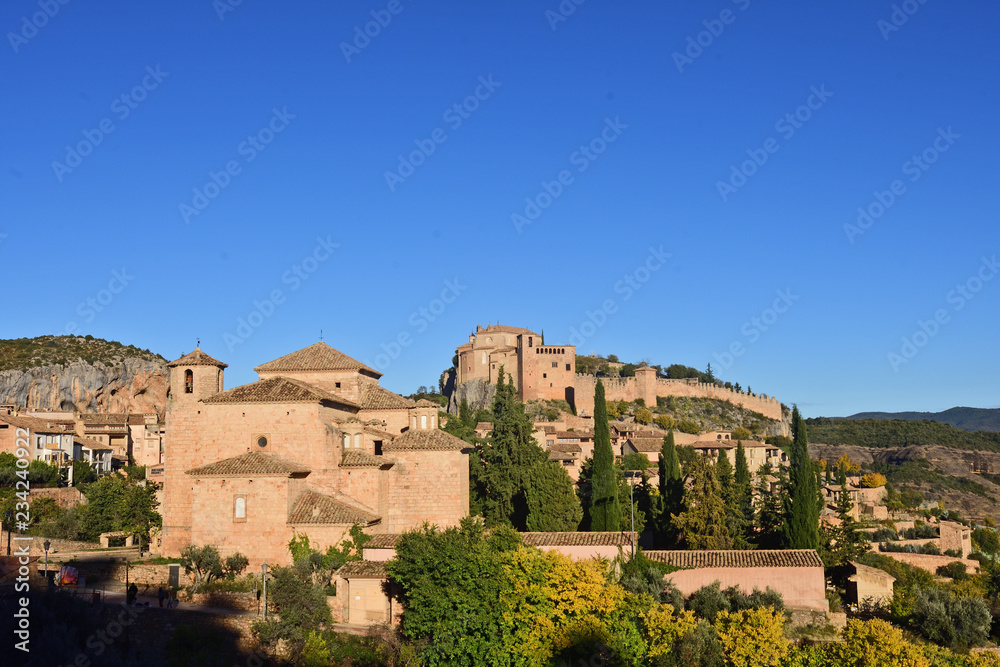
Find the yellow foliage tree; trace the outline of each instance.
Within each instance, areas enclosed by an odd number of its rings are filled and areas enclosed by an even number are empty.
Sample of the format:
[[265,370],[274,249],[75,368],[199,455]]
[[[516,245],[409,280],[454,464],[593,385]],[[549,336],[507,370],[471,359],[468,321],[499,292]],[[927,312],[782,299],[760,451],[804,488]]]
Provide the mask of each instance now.
[[861,487],[872,488],[878,488],[886,485],[887,481],[886,477],[879,473],[871,473],[862,476],[860,481]]
[[860,472],[860,464],[852,461],[847,454],[842,454],[839,458],[834,467],[839,470],[843,469],[845,473],[856,473]]
[[638,408],[635,413],[635,421],[640,424],[647,425],[651,423],[653,419],[653,413],[649,409],[645,408]]
[[770,607],[761,607],[732,613],[723,611],[716,616],[715,627],[719,635],[719,639],[728,660],[734,667],[780,667],[785,664],[791,648],[789,642],[783,637],[784,617],[783,612],[776,612]]
[[843,634],[844,643],[835,648],[839,660],[837,664],[846,667],[930,667],[931,662],[916,646],[907,642],[899,629],[880,619],[875,619],[865,622],[851,618]]
[[664,415],[660,414],[662,415],[657,415],[654,419],[654,423],[661,428],[665,430],[675,427],[675,422],[674,418],[669,415]]
[[639,614],[644,630],[645,639],[647,646],[647,655],[651,658],[669,653],[680,639],[695,628],[697,621],[692,611],[682,610],[675,616],[673,606],[668,604],[659,604]]

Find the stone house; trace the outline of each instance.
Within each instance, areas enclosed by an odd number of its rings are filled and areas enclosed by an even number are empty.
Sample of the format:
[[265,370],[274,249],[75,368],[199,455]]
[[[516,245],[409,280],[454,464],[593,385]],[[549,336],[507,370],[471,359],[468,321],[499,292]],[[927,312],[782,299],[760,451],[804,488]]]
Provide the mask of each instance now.
[[825,596],[825,580],[823,563],[815,550],[799,549],[795,550],[699,551],[645,551],[646,556],[655,561],[682,568],[666,576],[686,598],[699,589],[718,581],[723,589],[737,585],[744,593],[749,594],[756,588],[763,590],[769,587],[781,594],[785,604],[790,610],[827,611],[829,606]]
[[877,605],[887,605],[891,602],[893,595],[893,584],[896,579],[883,570],[867,566],[851,561],[850,564],[856,572],[849,576],[847,582],[847,594],[849,602],[856,605],[868,604]]
[[438,429],[438,406],[428,401],[414,402],[378,386],[381,373],[321,342],[256,367],[259,381],[227,390],[223,382],[224,364],[199,349],[168,364],[170,376],[167,409],[163,501],[163,555],[176,556],[188,544],[217,546],[223,555],[238,551],[250,558],[251,567],[291,562],[287,546],[296,532],[308,535],[314,548],[338,544],[353,524],[361,524],[368,533],[400,532],[428,522],[442,527],[456,525],[469,509],[468,444]]
[[73,441],[74,437],[72,428],[64,422],[28,416],[18,416],[0,412],[0,451],[8,452],[13,454],[18,447],[18,439],[22,440],[22,447],[26,442],[31,460],[41,460],[54,465],[65,465],[73,458],[74,450]]

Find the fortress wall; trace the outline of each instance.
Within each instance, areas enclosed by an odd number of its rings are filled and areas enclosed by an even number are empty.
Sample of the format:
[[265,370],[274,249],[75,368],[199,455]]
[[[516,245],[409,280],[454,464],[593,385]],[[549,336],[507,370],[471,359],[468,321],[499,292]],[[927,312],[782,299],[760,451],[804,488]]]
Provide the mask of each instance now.
[[[674,396],[686,396],[700,398],[712,398],[729,401],[746,409],[762,413],[766,417],[779,421],[782,419],[780,402],[776,399],[763,394],[753,395],[709,384],[662,378],[655,378],[655,395],[659,397]],[[622,400],[630,402],[642,397],[649,402],[646,393],[637,378],[603,378],[606,400]],[[590,375],[577,374],[575,381],[575,395],[578,414],[593,415],[593,401],[597,378]]]

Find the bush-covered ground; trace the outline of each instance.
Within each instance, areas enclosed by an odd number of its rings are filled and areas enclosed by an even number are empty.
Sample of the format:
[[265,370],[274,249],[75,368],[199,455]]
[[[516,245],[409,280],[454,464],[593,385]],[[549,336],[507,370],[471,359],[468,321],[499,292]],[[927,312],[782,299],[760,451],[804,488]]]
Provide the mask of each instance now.
[[11,370],[25,371],[32,368],[50,365],[65,365],[80,360],[89,363],[102,363],[106,365],[113,365],[131,357],[152,361],[167,362],[165,358],[148,350],[89,336],[58,336],[46,335],[32,338],[8,339],[0,339],[0,372]]

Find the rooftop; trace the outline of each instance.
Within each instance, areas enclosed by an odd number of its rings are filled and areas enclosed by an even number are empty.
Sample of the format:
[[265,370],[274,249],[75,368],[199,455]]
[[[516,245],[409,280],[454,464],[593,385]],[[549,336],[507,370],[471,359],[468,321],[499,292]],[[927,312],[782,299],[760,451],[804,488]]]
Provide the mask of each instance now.
[[400,435],[390,442],[383,444],[383,450],[430,450],[445,451],[452,450],[457,451],[472,448],[470,444],[458,438],[439,429],[412,429]]
[[626,532],[596,531],[594,532],[527,532],[521,533],[522,542],[526,545],[539,547],[544,546],[622,546],[631,545],[631,534]]
[[288,525],[323,524],[352,525],[356,524],[367,525],[378,522],[380,518],[372,513],[349,505],[332,497],[321,494],[310,489],[306,489],[298,498],[288,516]]
[[371,561],[351,561],[344,564],[337,573],[337,575],[346,579],[357,578],[375,578],[382,579],[388,577],[387,567],[385,562]]
[[377,456],[366,451],[358,449],[349,449],[344,452],[340,467],[375,467],[390,466],[395,463],[392,459],[388,459],[381,456]]
[[318,342],[309,346],[260,365],[253,369],[257,372],[332,371],[337,370],[360,371],[377,378],[381,377],[381,373],[375,370],[322,342]]
[[713,551],[644,551],[645,555],[652,560],[681,568],[746,568],[769,567],[823,567],[823,563],[816,551],[809,549],[794,549],[792,550],[735,550]]
[[303,382],[284,377],[278,376],[233,388],[202,399],[204,404],[251,403],[332,402],[351,407],[360,408],[359,404],[347,398],[323,390]]
[[361,407],[365,409],[377,410],[409,409],[415,407],[415,403],[376,384],[371,383],[364,385],[361,401]]
[[298,463],[258,451],[252,451],[241,455],[222,460],[186,471],[188,475],[203,477],[216,477],[281,476],[302,475],[310,473],[310,469]]
[[168,367],[206,365],[216,366],[225,369],[228,365],[211,357],[203,352],[198,346],[194,351],[185,355],[174,361],[167,364]]

